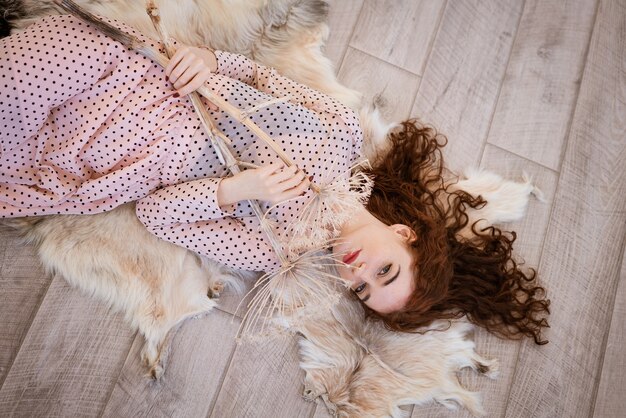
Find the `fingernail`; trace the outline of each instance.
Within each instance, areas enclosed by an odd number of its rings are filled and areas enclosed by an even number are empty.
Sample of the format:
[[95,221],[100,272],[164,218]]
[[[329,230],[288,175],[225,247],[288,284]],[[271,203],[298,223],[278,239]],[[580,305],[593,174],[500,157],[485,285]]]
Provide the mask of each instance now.
[[180,97],[180,94],[179,93],[175,93],[173,96],[176,98]]
[[309,177],[309,181],[312,181],[314,176],[312,175],[310,176]]
[[300,196],[304,196],[306,192],[302,192]]
[[169,81],[169,77],[167,76],[165,76],[165,79],[168,83]]

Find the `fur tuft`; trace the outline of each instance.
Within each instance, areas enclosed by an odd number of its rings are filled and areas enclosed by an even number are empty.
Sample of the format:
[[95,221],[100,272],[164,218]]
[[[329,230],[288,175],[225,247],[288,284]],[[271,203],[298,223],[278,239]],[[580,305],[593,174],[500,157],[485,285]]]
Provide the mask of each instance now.
[[386,122],[380,112],[379,107],[374,101],[372,104],[363,106],[359,112],[359,119],[364,138],[362,152],[365,158],[369,159],[373,165],[376,165],[377,159],[381,156],[386,154],[390,144],[387,138],[388,133],[400,126],[398,123],[392,123]]
[[0,38],[2,38],[10,35],[11,30],[14,26],[14,20],[23,19],[26,15],[26,11],[21,0],[0,0]]
[[459,189],[467,192],[473,196],[482,196],[488,203],[485,207],[479,210],[469,208],[467,212],[470,219],[469,226],[475,220],[481,219],[484,224],[483,226],[515,221],[521,219],[525,214],[531,194],[542,200],[544,195],[531,181],[528,175],[524,173],[523,182],[516,182],[504,179],[495,173],[479,169],[467,169],[465,173],[465,179],[460,180],[452,189]]
[[380,322],[364,321],[364,314],[358,302],[346,297],[350,301],[336,306],[331,314],[299,325],[300,341],[301,367],[305,372],[305,389],[303,395],[309,399],[322,398],[331,412],[338,417],[377,417],[382,416],[401,417],[403,413],[399,406],[410,404],[425,404],[433,400],[451,409],[465,406],[474,416],[483,416],[484,412],[479,395],[463,388],[454,374],[464,368],[476,369],[479,365],[486,375],[492,367],[497,369],[497,363],[483,358],[476,353],[474,343],[467,338],[473,329],[472,325],[464,321],[441,321],[434,323],[421,334],[399,333],[386,330]]

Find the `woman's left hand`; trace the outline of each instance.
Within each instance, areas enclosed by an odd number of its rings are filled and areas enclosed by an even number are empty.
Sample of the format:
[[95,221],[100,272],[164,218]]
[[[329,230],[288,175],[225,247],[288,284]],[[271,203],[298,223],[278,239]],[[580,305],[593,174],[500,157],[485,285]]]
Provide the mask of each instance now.
[[198,89],[217,69],[217,61],[214,53],[208,49],[182,45],[176,51],[165,70],[166,75],[180,96],[184,96]]

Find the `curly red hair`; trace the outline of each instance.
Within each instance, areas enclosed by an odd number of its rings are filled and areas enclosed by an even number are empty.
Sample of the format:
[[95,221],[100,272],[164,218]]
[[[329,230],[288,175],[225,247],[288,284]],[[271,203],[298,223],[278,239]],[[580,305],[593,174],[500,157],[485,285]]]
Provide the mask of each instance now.
[[548,326],[545,315],[549,314],[549,301],[545,297],[545,289],[535,284],[535,270],[523,272],[511,256],[516,234],[494,227],[478,230],[476,224],[471,225],[470,237],[462,237],[460,233],[468,226],[467,208],[479,208],[487,203],[481,196],[473,196],[460,190],[450,191],[450,183],[444,180],[445,172],[441,150],[448,141],[431,127],[420,125],[415,119],[403,123],[401,129],[389,135],[391,146],[389,151],[367,171],[374,177],[375,184],[367,208],[375,216],[388,225],[400,223],[408,225],[416,232],[417,238],[410,246],[415,262],[415,291],[401,311],[382,315],[368,309],[368,313],[381,319],[389,329],[407,332],[418,332],[436,319],[452,319],[466,315],[470,321],[500,336],[511,338],[532,337],[537,344],[547,343],[540,335],[543,328]]

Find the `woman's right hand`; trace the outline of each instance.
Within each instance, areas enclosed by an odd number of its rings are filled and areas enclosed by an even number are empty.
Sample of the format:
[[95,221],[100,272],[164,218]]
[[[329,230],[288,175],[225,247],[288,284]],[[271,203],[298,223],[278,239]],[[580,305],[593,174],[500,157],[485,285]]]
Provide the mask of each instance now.
[[180,45],[171,59],[165,70],[166,75],[180,96],[184,96],[198,89],[217,69],[217,61],[214,53],[210,50],[206,48],[196,47],[185,45]]
[[287,167],[281,162],[254,169],[247,169],[231,177],[224,178],[219,185],[217,193],[217,198],[219,206],[227,206],[243,200],[259,200],[267,202],[273,205],[304,194],[309,187],[312,178],[307,178],[306,173],[295,166]]

